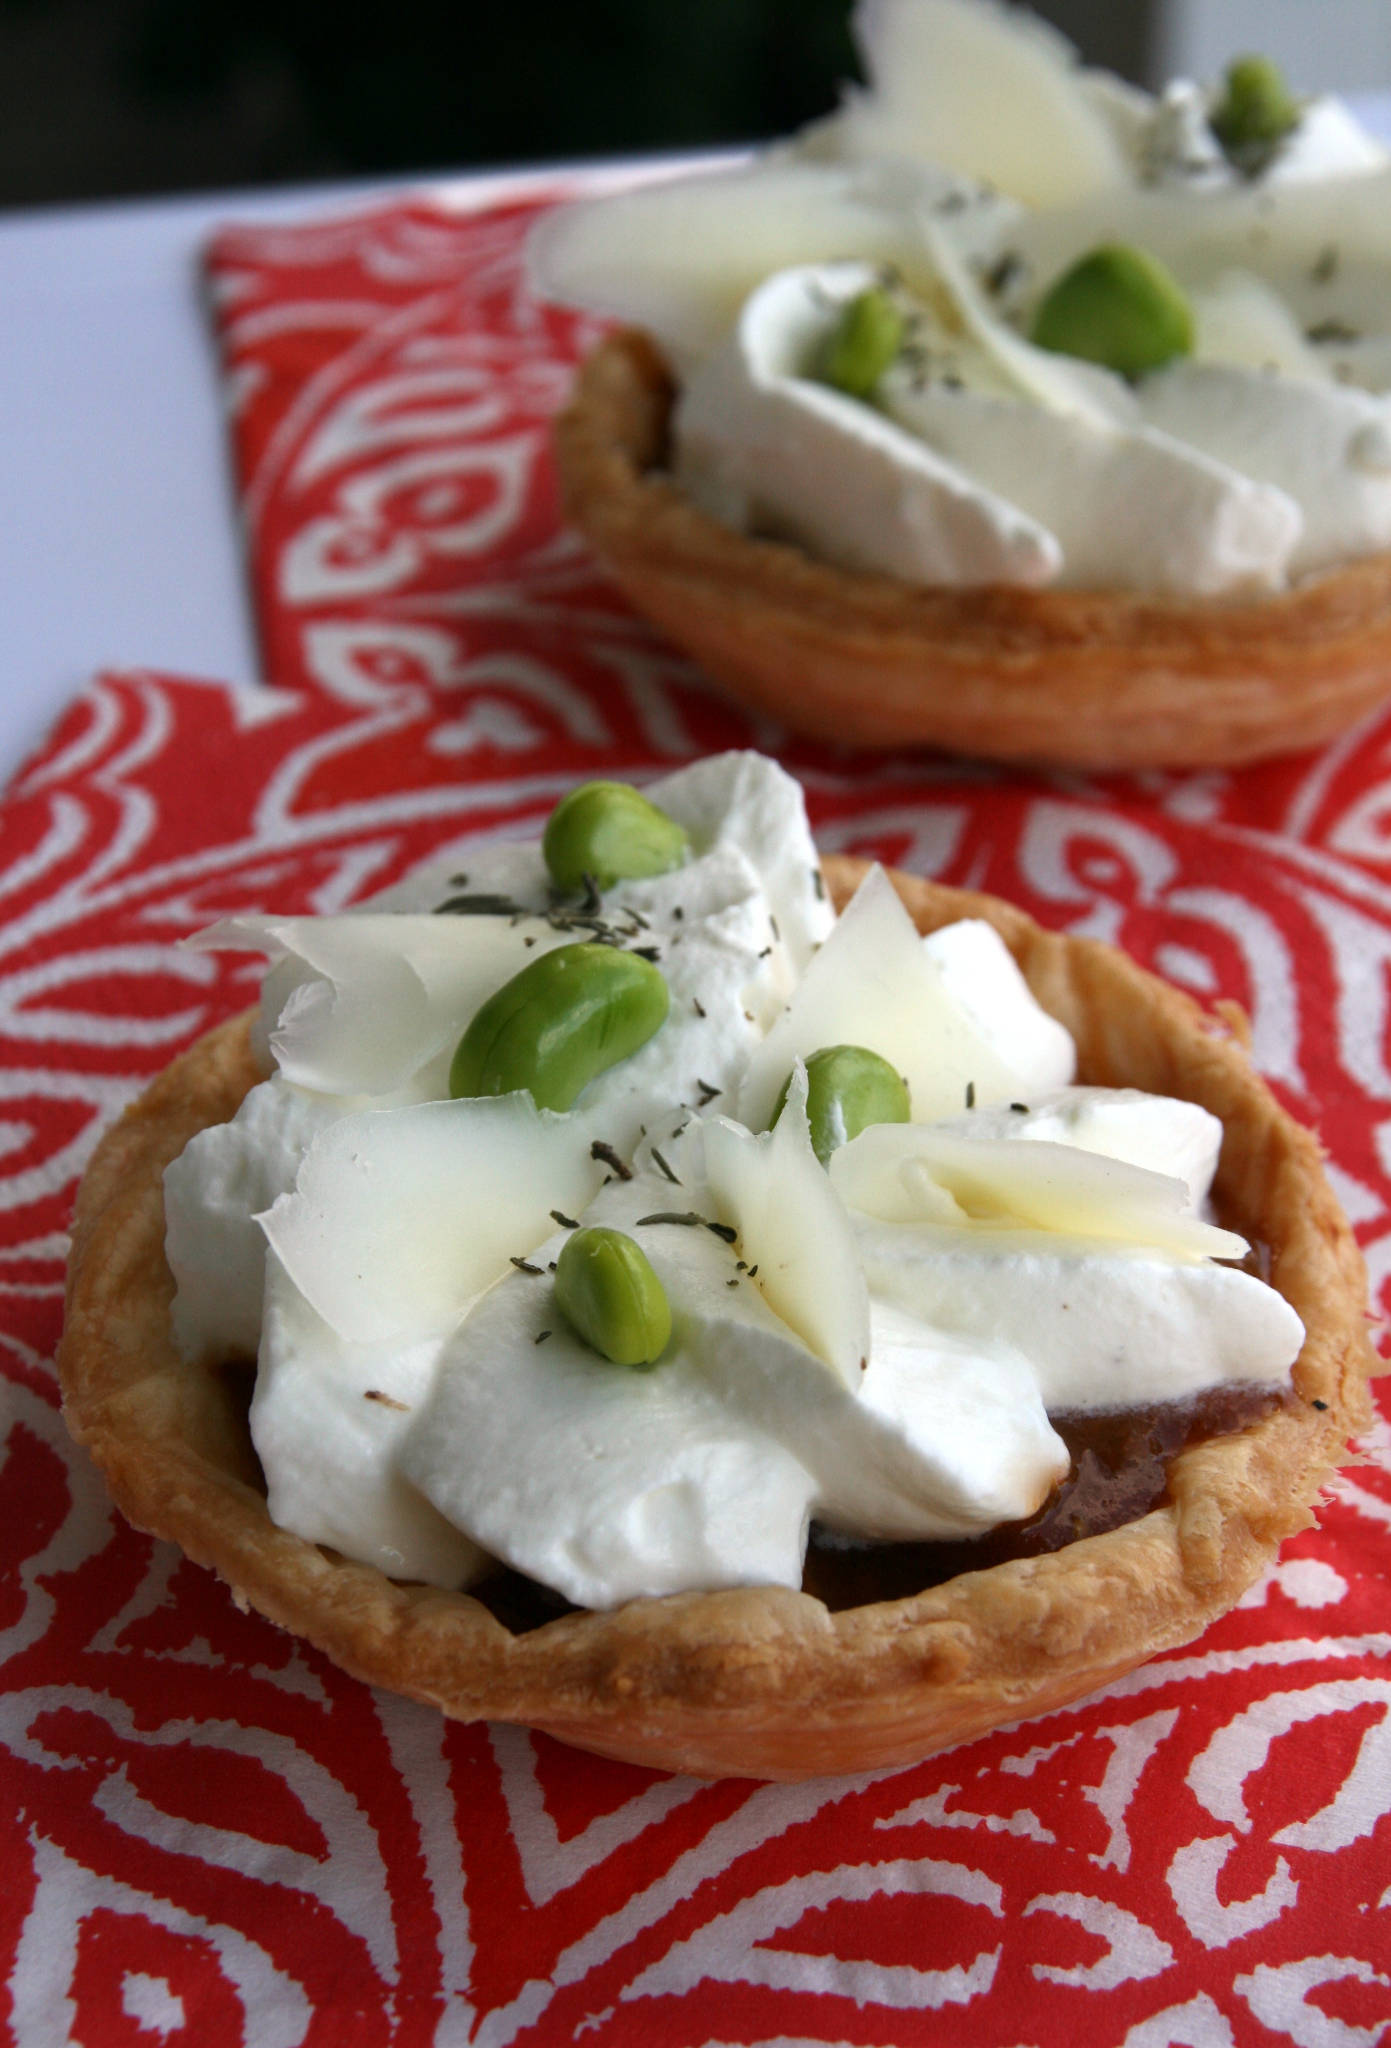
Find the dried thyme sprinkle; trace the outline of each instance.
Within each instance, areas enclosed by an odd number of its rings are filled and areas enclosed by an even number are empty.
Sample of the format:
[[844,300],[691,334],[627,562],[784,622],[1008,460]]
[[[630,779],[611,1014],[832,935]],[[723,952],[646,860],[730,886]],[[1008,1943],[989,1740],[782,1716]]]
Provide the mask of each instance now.
[[995,296],[1001,295],[1018,281],[1025,268],[1024,259],[1017,251],[1006,251],[986,270],[984,282],[988,291]]
[[729,1245],[736,1241],[737,1232],[733,1227],[708,1219],[695,1210],[683,1212],[667,1211],[655,1212],[637,1219],[637,1227],[666,1224],[687,1227],[704,1227]]
[[965,1106],[968,1111],[973,1110],[975,1106],[976,1094],[975,1084],[973,1080],[966,1083],[965,1100]]
[[510,1262],[516,1269],[529,1275],[543,1277],[543,1269],[521,1256],[511,1255]]
[[1022,1114],[1029,1114],[1028,1105],[1022,1102],[1010,1102],[1009,1107],[1012,1112]]
[[621,1181],[628,1181],[632,1179],[632,1170],[621,1158],[613,1147],[605,1141],[596,1140],[591,1144],[590,1153],[591,1159],[609,1166],[614,1175]]
[[552,1209],[549,1213],[553,1220],[562,1227],[569,1230],[573,1230],[579,1227],[575,1220],[557,1209]]
[[535,1345],[539,1345],[549,1339],[552,1334],[552,1329],[546,1328],[538,1332],[533,1341]]
[[1317,284],[1325,284],[1331,282],[1338,268],[1340,257],[1339,246],[1335,243],[1330,243],[1321,251],[1310,271],[1311,281]]
[[668,1182],[674,1185],[681,1185],[679,1178],[672,1169],[658,1148],[654,1145],[651,1149],[651,1156]]
[[771,944],[761,949],[757,956],[758,959],[764,959],[770,956],[773,949]]
[[[577,906],[554,902],[543,911],[519,902],[515,898],[501,893],[479,892],[451,896],[436,907],[435,914],[509,917],[514,926],[530,919],[543,920],[555,932],[589,938],[594,943],[622,949],[651,927],[641,914],[626,906],[620,915],[627,921],[619,923],[602,915],[602,905],[596,891]],[[654,961],[660,957],[656,947],[634,948],[641,956]],[[529,935],[523,942],[530,949],[537,941]]]
[[748,1277],[751,1279],[755,1278],[759,1269],[756,1263],[748,1268]]
[[712,1085],[697,1077],[696,1084],[701,1096],[700,1107],[703,1108],[723,1093],[723,1089]]
[[737,1275],[728,1279],[725,1284],[729,1288],[733,1288],[739,1286],[739,1279]]
[[655,964],[659,962],[661,957],[660,947],[653,945],[636,947],[631,949],[636,956]]
[[544,914],[546,921],[552,929],[561,932],[588,933],[601,943],[620,945],[625,937],[633,935],[631,931],[626,932],[598,913],[584,907],[574,908],[552,905]]
[[770,913],[769,922],[774,942],[780,943],[780,930],[776,917]]
[[409,1405],[382,1391],[374,1389],[369,1389],[364,1392],[365,1399],[398,1412],[410,1412]]
[[817,900],[825,901],[825,887],[824,880],[819,867],[813,867],[811,871],[813,889]]
[[1326,1412],[1329,1404],[1321,1399],[1315,1398],[1311,1404],[1314,1409],[1320,1412]]
[[532,914],[511,897],[494,892],[453,895],[437,906],[435,914],[524,917]]
[[1357,342],[1361,337],[1360,330],[1336,318],[1328,318],[1305,329],[1305,338],[1313,344],[1347,344]]
[[705,1019],[707,1015],[707,1012],[697,997],[692,996],[692,1001],[695,1011],[700,1018]]

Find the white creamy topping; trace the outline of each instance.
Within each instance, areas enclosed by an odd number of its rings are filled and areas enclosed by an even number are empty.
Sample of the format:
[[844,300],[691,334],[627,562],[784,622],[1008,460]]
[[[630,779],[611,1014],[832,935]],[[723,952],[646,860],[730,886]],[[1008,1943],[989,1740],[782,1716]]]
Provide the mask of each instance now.
[[267,1475],[269,1512],[278,1525],[397,1577],[448,1586],[468,1585],[490,1567],[486,1554],[434,1509],[403,1474],[399,1455],[414,1411],[428,1393],[437,1371],[440,1339],[423,1336],[390,1346],[374,1341],[352,1341],[319,1316],[272,1252],[267,1258],[262,1348],[250,1418],[251,1432]]
[[1053,541],[1060,569],[1051,580],[1064,585],[1215,595],[1272,590],[1284,583],[1300,528],[1297,510],[1287,497],[1261,486],[1183,438],[1147,427],[1093,426],[1015,398],[1001,402],[896,378],[887,383],[883,402],[894,419],[990,488],[1004,504],[1033,517]]
[[1140,1389],[1163,1384],[1166,1398],[1178,1399],[1230,1381],[1266,1384],[1283,1375],[1303,1342],[1302,1324],[1285,1299],[1247,1274],[1229,1267],[1171,1258],[1140,1247],[1120,1247],[1047,1232],[973,1229],[891,1223],[856,1214],[855,1221],[872,1296],[906,1304],[931,1325],[983,1344],[1001,1341],[1026,1353],[1049,1410],[1085,1411],[1136,1406],[1148,1398]]
[[[1067,1465],[1021,1357],[962,1344],[885,1305],[876,1310],[874,1362],[852,1388],[775,1310],[766,1288],[735,1263],[756,1248],[750,1240],[727,1246],[703,1227],[641,1222],[666,1207],[673,1191],[658,1174],[604,1189],[590,1217],[640,1238],[666,1286],[676,1327],[671,1350],[650,1373],[608,1366],[564,1327],[544,1279],[517,1273],[502,1280],[446,1346],[434,1393],[405,1446],[404,1469],[446,1516],[514,1565],[590,1607],[644,1595],[769,1581],[797,1587],[811,1514],[861,1535],[895,1537],[967,1534],[1034,1510]],[[558,1256],[563,1232],[536,1248],[536,1264]]]
[[304,1092],[277,1075],[250,1090],[233,1119],[200,1131],[166,1170],[164,1181],[168,1262],[179,1283],[172,1310],[174,1336],[181,1354],[197,1363],[232,1357],[255,1358],[260,1337],[266,1241],[256,1217],[293,1188],[302,1162],[315,1136],[344,1113],[343,1103]]
[[753,293],[725,347],[687,382],[673,420],[676,478],[696,503],[727,524],[794,540],[821,558],[850,569],[879,569],[914,581],[1044,583],[1054,580],[1062,567],[1061,549],[1047,530],[871,407],[812,380],[806,370],[833,307],[869,282],[874,273],[858,265],[780,272]]
[[1368,552],[1391,547],[1391,469],[1379,453],[1391,433],[1391,400],[1323,381],[1267,376],[1223,363],[1188,363],[1167,368],[1145,380],[1137,396],[1147,423],[1179,440],[1200,440],[1216,460],[1283,493],[1300,508],[1301,530],[1286,565],[1291,576],[1313,573]]
[[[268,1017],[268,1038],[294,1070],[340,1086],[309,1092],[281,1074],[251,1092],[235,1120],[197,1136],[165,1178],[176,1337],[191,1359],[260,1350],[251,1428],[280,1525],[401,1577],[459,1586],[501,1559],[582,1605],[752,1582],[798,1585],[810,1519],[857,1539],[964,1537],[1035,1512],[1068,1466],[1048,1408],[1108,1408],[1175,1399],[1227,1381],[1281,1381],[1302,1334],[1287,1303],[1244,1273],[1211,1263],[1245,1247],[1200,1217],[1221,1131],[1202,1109],[1127,1092],[1072,1087],[1071,1037],[1042,1012],[995,932],[973,920],[921,940],[885,878],[873,870],[839,923],[830,924],[795,784],[755,756],[701,762],[656,787],[692,834],[692,858],[672,874],[610,891],[601,911],[613,934],[655,949],[672,989],[672,1016],[637,1054],[596,1078],[565,1115],[535,1110],[530,1095],[413,1101],[514,956],[499,927],[541,939],[551,904],[534,848],[458,849],[401,902],[439,901],[458,872],[529,907],[520,916],[359,912],[323,920],[258,920],[221,935],[288,949],[288,1017]],[[627,1232],[644,1250],[672,1309],[672,1339],[650,1371],[614,1365],[581,1340],[558,1307],[552,1270],[573,1228],[598,1223]],[[806,1057],[837,1042],[876,1050],[908,1078],[913,1123],[869,1125],[821,1166],[809,1143]],[[379,1004],[400,997],[399,1045]]]
[[[819,885],[818,855],[807,822],[800,785],[772,760],[749,751],[733,751],[701,759],[645,786],[646,797],[688,831],[692,858],[674,873],[645,881],[621,880],[604,896],[604,913],[611,918],[630,907],[669,919],[677,905],[702,918],[747,899],[750,869],[797,972],[834,924],[834,913]],[[526,911],[544,913],[553,896],[539,841],[492,841],[460,844],[434,857],[416,873],[350,915],[357,919],[383,909],[395,912],[432,911],[459,894],[502,893]]]
[[[835,924],[834,913],[821,886],[818,855],[808,826],[800,784],[762,755],[738,752],[708,757],[648,786],[648,797],[689,832],[697,856],[728,846],[742,852],[756,873],[794,970],[800,973]],[[625,891],[641,904],[640,889],[660,886],[627,883],[614,892],[621,899]]]
[[[1293,128],[1256,161],[1230,162],[1211,124],[1224,88],[1176,80],[1158,99],[1079,66],[1067,42],[1023,11],[976,0],[863,0],[854,18],[870,84],[850,91],[840,111],[729,180],[684,180],[557,214],[539,231],[534,278],[542,291],[646,324],[663,342],[684,380],[672,430],[676,478],[704,511],[735,528],[787,540],[836,565],[929,584],[1119,588],[1212,598],[1265,592],[1391,546],[1391,156],[1332,98],[1304,100]],[[1162,259],[1193,303],[1196,351],[1135,384],[1027,343],[1030,317],[1050,285],[1082,255],[1120,241]],[[888,265],[913,316],[910,346],[865,403],[817,381],[813,368],[836,307]]]
[[[1263,373],[1208,370],[1237,391],[1265,434],[1263,461],[1247,436],[1231,431],[1216,388],[1187,363],[1144,381],[1137,404],[1117,378],[1108,409],[1098,399],[1098,373],[1029,346],[1002,327],[971,306],[973,333],[944,331],[926,373],[909,353],[883,378],[874,407],[813,382],[808,370],[838,308],[874,280],[864,265],[837,265],[778,274],[752,296],[727,347],[689,382],[675,414],[676,476],[695,501],[726,522],[795,539],[826,560],[936,583],[1002,582],[1152,589],[1210,595],[1280,587],[1293,565],[1323,565],[1329,529],[1363,549],[1382,544],[1382,520],[1367,503],[1380,487],[1348,463],[1345,433],[1319,462],[1303,416],[1323,427],[1337,406],[1374,409],[1378,401],[1321,387],[1274,390]],[[950,302],[965,322],[968,300],[960,291]]]

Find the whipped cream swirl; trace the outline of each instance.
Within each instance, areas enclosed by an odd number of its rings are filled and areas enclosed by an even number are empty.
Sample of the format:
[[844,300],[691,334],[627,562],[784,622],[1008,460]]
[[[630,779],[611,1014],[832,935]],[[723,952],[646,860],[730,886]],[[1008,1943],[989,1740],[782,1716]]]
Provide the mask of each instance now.
[[[877,869],[837,921],[826,901],[797,786],[769,761],[732,754],[686,768],[648,792],[690,835],[692,858],[672,873],[607,891],[599,912],[554,896],[537,847],[459,848],[384,908],[319,919],[250,919],[214,928],[195,944],[269,950],[263,1033],[276,1069],[228,1123],[201,1131],[165,1175],[176,1341],[192,1361],[257,1354],[251,1425],[277,1523],[401,1578],[457,1587],[504,1561],[575,1602],[600,1609],[641,1596],[755,1583],[799,1584],[810,1523],[872,1541],[971,1535],[1036,1512],[1069,1465],[1049,1412],[1141,1406],[1232,1382],[1283,1383],[1303,1335],[1283,1298],[1229,1262],[1246,1248],[1204,1209],[1222,1130],[1195,1104],[1075,1086],[1072,1039],[1037,1003],[993,929],[971,920],[923,939]],[[571,939],[577,915],[655,959],[672,995],[668,1021],[639,1053],[597,1076],[564,1114],[536,1110],[529,1094],[447,1100],[442,1063],[479,1003],[539,948]],[[553,1269],[572,1230],[597,1223],[640,1242],[673,1311],[671,1343],[649,1372],[610,1364],[571,1328],[557,1305]],[[906,1080],[913,1121],[868,1126],[822,1165],[809,1141],[805,1061],[835,1043],[867,1046]],[[434,915],[424,907],[460,897],[468,911]]]

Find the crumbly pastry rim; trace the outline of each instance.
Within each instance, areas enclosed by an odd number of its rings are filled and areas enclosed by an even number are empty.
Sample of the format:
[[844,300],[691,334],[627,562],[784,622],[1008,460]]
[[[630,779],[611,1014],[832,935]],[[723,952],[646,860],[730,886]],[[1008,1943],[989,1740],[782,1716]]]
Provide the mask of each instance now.
[[794,546],[735,533],[698,510],[662,471],[676,386],[658,349],[640,332],[624,330],[603,341],[586,359],[555,439],[566,510],[631,600],[734,696],[804,732],[868,747],[934,746],[990,758],[1094,769],[1231,766],[1322,744],[1391,695],[1391,553],[1378,553],[1265,598],[1234,600],[1168,598],[1115,591],[929,588],[819,563]]
[[[259,1074],[243,1016],[208,1033],[159,1077],[100,1143],[78,1192],[59,1369],[69,1430],[92,1452],[125,1516],[221,1573],[238,1601],[312,1641],[352,1674],[466,1718],[530,1724],[597,1753],[700,1775],[796,1778],[907,1763],[1008,1722],[1065,1705],[1197,1635],[1257,1578],[1284,1538],[1313,1522],[1313,1505],[1372,1411],[1365,1379],[1379,1367],[1368,1336],[1362,1258],[1325,1177],[1317,1140],[1286,1114],[1250,1066],[1241,1036],[1105,944],[1049,933],[1000,900],[894,874],[895,887],[923,932],[965,916],[985,917],[1007,941],[1041,1003],[1075,1032],[1083,1078],[1202,1101],[1227,1127],[1217,1187],[1226,1218],[1270,1247],[1273,1280],[1301,1314],[1309,1335],[1293,1373],[1297,1399],[1237,1434],[1193,1445],[1171,1464],[1170,1503],[1118,1531],[963,1576],[916,1596],[833,1613],[804,1593],[769,1587],[637,1601],[610,1613],[574,1613],[516,1638],[469,1595],[398,1583],[272,1525],[243,1414],[226,1372],[184,1365],[174,1350],[168,1315],[174,1286],[164,1257],[163,1169],[199,1127],[229,1118]],[[835,857],[823,864],[837,905],[849,899],[865,864]]]

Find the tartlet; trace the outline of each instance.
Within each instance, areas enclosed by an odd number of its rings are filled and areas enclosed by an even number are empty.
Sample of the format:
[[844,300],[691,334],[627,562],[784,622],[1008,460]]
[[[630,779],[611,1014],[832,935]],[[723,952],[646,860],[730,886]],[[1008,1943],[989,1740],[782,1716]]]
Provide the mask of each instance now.
[[[259,1075],[244,1016],[211,1031],[163,1073],[100,1144],[78,1193],[59,1368],[69,1429],[92,1452],[125,1516],[221,1574],[238,1601],[312,1641],[351,1674],[434,1705],[455,1718],[518,1721],[600,1754],[700,1775],[793,1778],[906,1763],[1015,1719],[1063,1706],[1195,1635],[1242,1596],[1286,1537],[1311,1523],[1317,1498],[1370,1414],[1365,1378],[1378,1365],[1367,1335],[1363,1262],[1322,1170],[1317,1141],[1284,1113],[1251,1067],[1239,1037],[1107,945],[1048,933],[1006,903],[897,875],[894,885],[923,932],[963,916],[985,917],[1004,937],[1040,1002],[1075,1033],[1082,1078],[1200,1100],[1226,1127],[1216,1196],[1233,1225],[1269,1248],[1272,1281],[1303,1317],[1308,1336],[1294,1371],[1294,1397],[1242,1432],[1197,1443],[1173,1459],[1167,1503],[1132,1524],[1045,1555],[969,1573],[917,1595],[833,1612],[808,1595],[774,1587],[636,1601],[609,1613],[572,1613],[515,1637],[474,1597],[390,1580],[272,1525],[247,1427],[245,1373],[187,1366],[175,1351],[168,1319],[173,1285],[164,1254],[163,1170],[197,1129],[229,1118]],[[852,894],[864,864],[831,858],[824,869],[838,908]]]
[[1391,692],[1391,554],[1376,554],[1257,599],[1170,598],[1108,590],[916,587],[883,575],[836,569],[783,542],[743,535],[699,511],[665,471],[676,386],[658,347],[642,333],[625,329],[590,353],[555,435],[565,510],[633,603],[738,699],[804,733],[866,747],[932,746],[993,759],[1101,770],[1233,766],[1322,744],[1374,709]]

